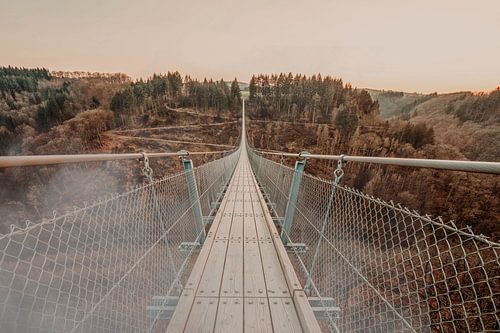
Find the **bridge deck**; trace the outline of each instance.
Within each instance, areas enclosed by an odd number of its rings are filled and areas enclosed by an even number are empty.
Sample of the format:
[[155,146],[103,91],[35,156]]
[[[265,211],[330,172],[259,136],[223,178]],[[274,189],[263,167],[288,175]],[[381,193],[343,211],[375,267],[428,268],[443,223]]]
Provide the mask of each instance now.
[[239,161],[232,179],[183,292],[168,328],[168,332],[312,332],[319,331],[319,327],[279,237],[250,167],[245,147],[243,146]]

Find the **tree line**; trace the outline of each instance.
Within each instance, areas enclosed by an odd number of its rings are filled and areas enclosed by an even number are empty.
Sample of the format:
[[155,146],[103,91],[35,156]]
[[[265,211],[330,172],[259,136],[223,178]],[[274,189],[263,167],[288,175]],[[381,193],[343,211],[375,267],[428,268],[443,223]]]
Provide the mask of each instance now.
[[482,93],[475,95],[469,94],[469,96],[465,95],[463,97],[463,102],[457,105],[448,104],[445,110],[447,114],[452,114],[462,122],[470,121],[478,123],[482,122],[495,123],[500,123],[500,87],[498,87],[489,93]]
[[9,67],[0,67],[0,91],[5,99],[5,94],[10,94],[15,101],[16,98],[15,93],[19,93],[23,91],[36,92],[38,88],[38,80],[50,80],[51,76],[48,70],[44,68],[28,68],[7,66]]
[[209,80],[205,79],[201,82],[187,75],[183,80],[179,72],[169,72],[165,75],[155,75],[145,81],[141,79],[132,83],[124,89],[116,93],[112,99],[110,107],[112,111],[119,114],[130,113],[152,102],[157,105],[159,102],[170,106],[179,107],[189,107],[206,110],[212,108],[218,111],[235,110],[239,107],[241,100],[241,93],[236,79],[232,82],[230,86],[222,79],[218,81]]
[[323,77],[319,74],[308,77],[304,75],[288,73],[288,74],[281,73],[272,75],[262,74],[252,76],[249,87],[250,95],[250,102],[255,104],[261,117],[276,118],[281,118],[285,117],[291,120],[296,117],[307,116],[311,122],[330,123],[330,115],[333,110],[343,105],[350,111],[354,113],[369,113],[377,109],[377,104],[371,100],[370,95],[364,90],[353,89],[350,84],[344,84],[342,80],[329,76]]
[[350,135],[356,129],[359,119],[366,115],[378,113],[378,103],[373,101],[367,91],[354,89],[350,84],[344,84],[342,80],[328,76],[323,77],[319,74],[308,77],[304,75],[288,73],[288,74],[281,73],[272,75],[262,74],[252,76],[249,87],[250,97],[249,101],[256,117],[275,120],[300,121],[306,121],[314,123],[335,123],[345,135]]

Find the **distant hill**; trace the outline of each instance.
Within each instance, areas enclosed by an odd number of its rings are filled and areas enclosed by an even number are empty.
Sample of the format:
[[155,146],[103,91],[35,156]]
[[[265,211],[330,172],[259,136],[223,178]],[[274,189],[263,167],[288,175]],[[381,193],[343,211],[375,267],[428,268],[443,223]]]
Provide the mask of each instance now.
[[364,89],[368,91],[373,100],[378,100],[380,108],[380,114],[383,118],[398,117],[408,115],[420,104],[436,96],[436,94],[424,95],[426,94],[401,92],[400,91]]
[[411,93],[398,91],[366,89],[369,93],[373,100],[378,100],[380,113],[383,118],[400,117],[406,120],[414,116],[428,114],[445,113],[453,115],[462,122],[470,121],[479,122],[498,121],[500,116],[499,94],[499,88],[488,93],[458,92],[443,94],[433,93],[429,94]]
[[[241,91],[248,91],[249,89],[249,84],[245,82],[239,82],[238,80],[238,85]],[[233,81],[225,81],[228,86],[230,87]]]
[[457,147],[468,159],[475,160],[498,161],[500,157],[500,148],[498,144],[500,140],[500,92],[498,88],[490,93],[459,92],[444,94],[423,94],[367,89],[373,99],[378,100],[380,115],[384,118],[397,118],[408,121],[413,124],[424,123],[433,127],[437,143],[446,144]]
[[241,91],[248,91],[249,89],[249,83],[243,82],[238,82],[239,86]]

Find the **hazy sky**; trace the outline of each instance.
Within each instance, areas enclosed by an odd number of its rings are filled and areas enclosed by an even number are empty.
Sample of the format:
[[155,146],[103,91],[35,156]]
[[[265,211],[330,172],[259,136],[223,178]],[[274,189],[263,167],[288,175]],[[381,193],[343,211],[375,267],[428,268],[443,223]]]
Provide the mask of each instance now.
[[422,92],[468,90],[491,90],[500,84],[500,0],[365,0],[301,0],[249,0],[245,1],[139,0],[0,0],[0,65],[43,66],[53,70],[76,70],[126,73],[134,77],[148,76],[155,72],[177,70],[198,77],[233,78],[248,81],[252,73],[267,72],[321,73],[340,77],[356,86]]

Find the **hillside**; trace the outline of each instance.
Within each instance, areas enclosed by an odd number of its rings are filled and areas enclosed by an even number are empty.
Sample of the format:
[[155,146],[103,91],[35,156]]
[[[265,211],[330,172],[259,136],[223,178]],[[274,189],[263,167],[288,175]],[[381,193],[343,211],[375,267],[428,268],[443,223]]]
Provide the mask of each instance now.
[[414,109],[418,105],[433,97],[433,96],[416,93],[411,93],[403,92],[366,89],[366,90],[370,95],[372,99],[378,101],[380,108],[380,114],[382,118],[401,117],[407,117]]
[[[239,92],[218,81],[198,82],[187,77],[183,80],[177,72],[154,76],[146,80],[132,81],[124,74],[65,72],[33,71],[8,67],[0,75],[0,155],[64,154],[138,152],[174,152],[184,149],[191,151],[219,151],[232,149],[239,139]],[[65,211],[113,193],[120,192],[144,182],[139,161],[92,163],[58,166],[0,169],[0,198],[0,233],[6,232],[11,224],[23,225],[25,220],[38,221],[51,215],[54,210]],[[181,171],[182,167],[177,159],[151,160],[155,178],[167,176]],[[193,156],[195,166],[221,156],[217,155]]]
[[410,93],[387,91],[368,90],[372,98],[378,101],[380,108],[380,114],[384,119],[397,118],[408,121],[413,124],[425,123],[433,127],[436,143],[445,144],[457,147],[466,158],[471,160],[494,161],[500,160],[500,116],[500,91],[497,89],[489,93],[474,94],[470,92],[461,92],[446,94],[434,94],[426,95]]
[[[0,88],[0,151],[4,154],[57,154],[108,152],[173,151],[184,149],[194,151],[217,151],[230,149],[238,143],[241,93],[239,82],[205,80],[201,82],[173,72],[133,82],[123,74],[50,73],[45,70],[9,69],[3,72]],[[462,93],[442,95],[424,95],[360,90],[331,77],[280,74],[253,76],[246,92],[248,96],[249,142],[257,148],[291,151],[307,150],[314,153],[472,160],[499,161],[499,90],[481,95]],[[387,200],[393,200],[424,213],[443,216],[444,220],[455,220],[459,227],[471,225],[475,231],[499,239],[500,231],[497,222],[500,215],[499,182],[493,176],[415,169],[348,164],[343,183]],[[140,162],[131,161],[55,167],[7,169],[0,171],[0,195],[5,199],[0,208],[2,232],[11,223],[48,217],[54,209],[64,210],[109,193],[119,192],[143,182]],[[182,170],[176,159],[151,161],[156,178]],[[330,162],[309,161],[307,172],[329,179],[334,165]],[[195,164],[202,163],[216,156],[195,158]]]
[[[409,110],[411,117],[392,117],[388,119],[382,116],[382,105],[390,105],[386,100],[373,101],[366,91],[353,89],[338,79],[297,76],[286,80],[279,76],[269,77],[262,76],[254,78],[253,94],[249,106],[250,121],[249,140],[257,148],[296,152],[306,150],[312,153],[419,158],[464,160],[473,159],[500,161],[498,117],[500,113],[498,90],[479,96],[467,93],[433,96],[390,94],[395,115],[403,108]],[[500,199],[496,194],[500,189],[500,184],[495,176],[442,171],[357,164],[348,163],[343,183],[383,199],[395,201],[420,212],[442,217],[446,221],[453,220],[461,229],[469,225],[476,231],[500,240]],[[329,180],[332,176],[333,162],[310,160],[305,171]],[[472,114],[478,117],[465,118]],[[293,165],[291,160],[287,160],[288,165]]]

